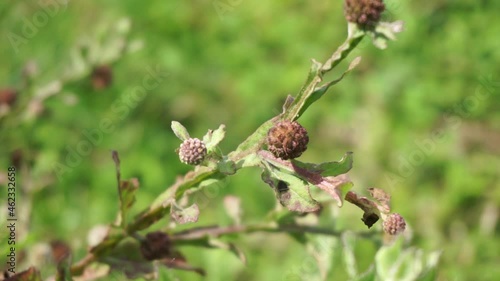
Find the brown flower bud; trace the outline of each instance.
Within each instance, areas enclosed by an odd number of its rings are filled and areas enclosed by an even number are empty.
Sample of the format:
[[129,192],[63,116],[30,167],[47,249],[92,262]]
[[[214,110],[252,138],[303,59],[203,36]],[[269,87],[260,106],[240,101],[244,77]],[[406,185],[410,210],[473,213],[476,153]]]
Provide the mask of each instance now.
[[172,254],[171,248],[172,244],[168,235],[162,232],[156,231],[158,232],[152,232],[147,234],[145,238],[141,243],[141,252],[143,256],[146,260],[154,260],[161,259],[168,256]]
[[393,213],[388,216],[387,217],[383,223],[383,231],[391,235],[395,235],[404,232],[404,231],[406,227],[406,223],[404,219],[400,214],[396,213]]
[[186,140],[182,143],[178,152],[181,162],[191,165],[197,165],[201,163],[204,159],[207,153],[206,145],[200,140],[196,138],[191,138]]
[[111,67],[110,67],[106,65],[102,65],[97,67],[93,69],[91,76],[91,80],[93,88],[96,90],[101,90],[106,88],[110,86],[111,85],[113,76]]
[[298,157],[306,150],[309,139],[306,129],[296,122],[286,121],[280,121],[273,126],[268,132],[267,137],[268,150],[276,157],[285,160],[296,158]]
[[363,28],[368,28],[372,27],[376,25],[380,19],[382,13],[385,9],[385,6],[382,0],[345,0],[344,13],[347,21],[352,22],[357,24]]

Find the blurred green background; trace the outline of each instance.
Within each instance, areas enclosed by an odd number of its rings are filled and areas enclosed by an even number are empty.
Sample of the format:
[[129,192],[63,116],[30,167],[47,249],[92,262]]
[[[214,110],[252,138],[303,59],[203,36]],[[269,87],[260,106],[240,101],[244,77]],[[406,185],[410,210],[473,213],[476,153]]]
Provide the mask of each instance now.
[[[198,137],[222,124],[227,125],[227,137],[221,145],[223,152],[230,152],[264,121],[279,113],[286,95],[297,93],[305,79],[312,58],[323,62],[347,36],[341,1],[150,1],[6,1],[0,2],[0,89],[18,89],[17,99],[11,107],[2,102],[0,146],[0,170],[4,173],[13,160],[19,163],[17,208],[24,221],[19,222],[18,237],[21,248],[31,249],[38,243],[58,239],[69,242],[77,258],[85,253],[87,233],[92,226],[113,222],[117,208],[114,165],[109,152],[114,149],[120,152],[123,178],[138,177],[141,183],[136,210],[144,208],[180,175],[191,169],[180,163],[175,152],[180,143],[169,128],[174,119],[185,125],[193,136]],[[500,26],[498,1],[394,1],[386,1],[385,20],[404,20],[406,30],[384,51],[374,48],[366,38],[350,57],[363,56],[360,66],[307,111],[300,121],[308,130],[310,138],[309,149],[300,159],[307,162],[322,162],[340,159],[346,151],[354,151],[355,163],[350,173],[356,191],[363,193],[367,187],[380,187],[391,193],[394,210],[406,218],[413,236],[411,244],[426,251],[443,250],[437,280],[494,280],[500,277],[500,243],[498,218],[500,201],[499,169],[500,165]],[[254,233],[234,239],[248,255],[247,267],[230,253],[219,250],[184,249],[190,263],[207,269],[207,280],[284,280],[286,273],[302,266],[307,253],[304,247],[286,235]],[[260,170],[242,170],[226,182],[202,209],[199,225],[231,223],[221,205],[225,194],[241,196],[245,222],[259,222],[275,205],[274,193],[260,179]],[[340,229],[364,230],[359,209],[347,203],[339,212],[338,221],[331,223]],[[376,250],[373,245],[361,239],[355,255],[362,271],[369,267]],[[109,65],[113,82],[99,90],[89,75],[92,67]],[[78,147],[99,128],[104,120],[110,120],[112,128],[89,147]],[[162,270],[163,278],[177,277],[181,280],[202,280],[195,273]],[[57,170],[65,163],[73,148],[89,152],[66,170]],[[344,269],[338,267],[338,280],[348,279]],[[61,90],[50,96],[51,89],[58,89],[57,80],[63,81]],[[157,73],[158,83],[148,80],[152,72]],[[151,82],[146,91],[137,93]]]

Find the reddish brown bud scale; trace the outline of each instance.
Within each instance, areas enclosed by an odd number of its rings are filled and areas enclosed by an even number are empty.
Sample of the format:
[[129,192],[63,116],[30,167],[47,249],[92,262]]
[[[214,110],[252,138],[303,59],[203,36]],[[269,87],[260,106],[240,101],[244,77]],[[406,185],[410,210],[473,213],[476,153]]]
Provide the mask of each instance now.
[[280,121],[273,126],[268,132],[267,137],[268,150],[276,157],[285,160],[297,158],[306,150],[309,139],[306,129],[296,122],[286,121]]

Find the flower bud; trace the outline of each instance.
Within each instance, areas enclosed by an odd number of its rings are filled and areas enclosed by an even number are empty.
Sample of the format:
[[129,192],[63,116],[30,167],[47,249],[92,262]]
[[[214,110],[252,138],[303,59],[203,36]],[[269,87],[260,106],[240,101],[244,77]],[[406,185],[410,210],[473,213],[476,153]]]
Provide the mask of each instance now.
[[191,165],[197,165],[201,163],[204,159],[207,154],[207,150],[205,144],[200,140],[196,138],[189,138],[182,143],[178,152],[181,162]]
[[141,243],[140,249],[143,256],[146,260],[155,260],[170,256],[172,252],[172,243],[168,235],[162,232],[156,231],[158,232],[152,232],[147,234],[145,238]]
[[382,0],[345,0],[344,11],[345,16],[347,21],[358,24],[361,28],[368,28],[372,27],[376,25],[380,19],[382,13],[385,9],[385,6]]
[[404,232],[404,231],[406,227],[406,223],[404,219],[400,214],[396,213],[392,213],[387,217],[383,223],[383,231],[391,235],[395,235]]
[[298,157],[306,150],[309,139],[306,129],[296,122],[286,121],[280,121],[273,126],[268,132],[267,137],[268,150],[276,157],[285,160],[296,158]]

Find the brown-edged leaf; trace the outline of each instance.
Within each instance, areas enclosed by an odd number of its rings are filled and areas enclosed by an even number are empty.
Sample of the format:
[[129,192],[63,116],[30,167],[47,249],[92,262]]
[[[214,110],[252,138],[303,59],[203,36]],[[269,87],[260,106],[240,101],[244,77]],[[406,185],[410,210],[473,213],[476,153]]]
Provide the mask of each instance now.
[[381,189],[377,188],[369,188],[368,191],[369,191],[371,196],[379,203],[378,207],[381,213],[385,214],[389,214],[390,212],[390,206],[391,196],[387,193]]
[[354,191],[348,191],[345,197],[347,201],[361,208],[364,212],[362,220],[369,228],[375,223],[377,222],[380,217],[380,212],[377,206],[377,204],[365,197],[359,197]]

